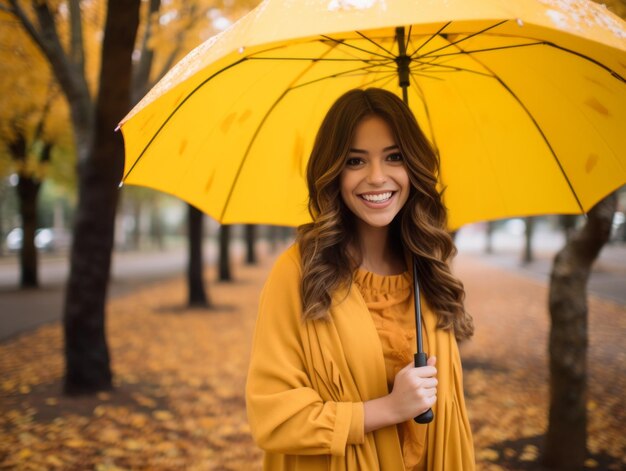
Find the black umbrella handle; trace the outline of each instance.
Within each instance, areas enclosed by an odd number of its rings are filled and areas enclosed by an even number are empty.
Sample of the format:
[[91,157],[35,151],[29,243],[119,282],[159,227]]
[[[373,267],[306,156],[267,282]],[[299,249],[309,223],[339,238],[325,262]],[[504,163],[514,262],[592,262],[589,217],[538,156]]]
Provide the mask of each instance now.
[[[420,367],[427,366],[428,355],[423,351],[422,338],[421,311],[421,300],[418,276],[417,262],[414,257],[412,261],[413,269],[414,297],[415,313],[416,330],[417,352],[414,356],[414,361],[415,367]],[[430,408],[427,411],[414,418],[415,422],[421,424],[429,424],[434,418],[434,414]]]
[[[433,409],[429,409],[418,416],[414,418],[414,421],[419,424],[427,424],[431,422],[434,418],[434,414],[432,410]],[[427,365],[427,361],[428,357],[426,353],[422,352],[414,354],[414,361],[415,367],[422,367]]]

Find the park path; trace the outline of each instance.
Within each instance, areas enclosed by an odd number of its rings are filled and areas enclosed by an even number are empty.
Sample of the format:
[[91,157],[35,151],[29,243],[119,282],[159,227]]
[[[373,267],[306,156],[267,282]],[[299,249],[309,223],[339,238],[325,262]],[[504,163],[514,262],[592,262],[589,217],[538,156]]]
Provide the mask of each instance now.
[[[93,398],[66,398],[60,395],[60,379],[62,374],[61,329],[57,322],[0,343],[0,469],[81,469],[238,470],[259,469],[261,454],[250,438],[245,416],[243,392],[258,296],[273,258],[266,255],[259,266],[235,266],[235,283],[211,283],[210,292],[216,307],[212,310],[184,309],[185,287],[182,278],[150,285],[109,302],[107,328],[117,389]],[[466,285],[468,310],[474,315],[477,331],[474,338],[461,346],[464,365],[467,402],[475,440],[479,470],[512,470],[537,469],[547,414],[547,291],[545,283],[481,261],[477,256],[460,255],[453,267]],[[622,343],[626,329],[626,307],[592,297],[590,303],[589,392],[589,469],[624,469],[624,440],[626,363]]]

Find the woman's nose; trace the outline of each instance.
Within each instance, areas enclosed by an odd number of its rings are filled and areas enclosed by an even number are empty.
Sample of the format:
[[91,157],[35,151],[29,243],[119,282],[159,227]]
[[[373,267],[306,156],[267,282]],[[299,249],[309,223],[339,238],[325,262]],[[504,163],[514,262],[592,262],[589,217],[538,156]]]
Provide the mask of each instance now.
[[386,182],[386,175],[383,166],[378,162],[372,162],[369,166],[367,177],[367,182],[371,184],[378,185]]

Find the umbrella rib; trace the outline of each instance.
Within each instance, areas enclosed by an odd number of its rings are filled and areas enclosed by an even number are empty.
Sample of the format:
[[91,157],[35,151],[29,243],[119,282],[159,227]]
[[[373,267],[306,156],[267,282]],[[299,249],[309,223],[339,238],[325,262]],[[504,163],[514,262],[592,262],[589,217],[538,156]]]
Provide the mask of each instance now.
[[412,58],[425,46],[433,39],[439,35],[444,29],[452,23],[451,21],[445,24],[436,32],[432,35],[409,56]]
[[[236,172],[219,218],[220,221],[223,221],[235,188],[251,149],[265,123],[273,111],[284,98],[294,87],[290,86],[284,90],[269,108],[260,122],[250,140]],[[292,84],[313,68],[318,62],[316,61],[308,65],[292,82]],[[329,47],[330,48],[323,54],[328,54],[339,44],[337,43]]]
[[368,82],[364,82],[360,84],[361,89],[362,88],[368,86],[386,79],[390,79],[382,85],[381,84],[381,88],[383,88],[392,80],[396,77],[396,72],[384,75],[383,76]]
[[[423,63],[417,60],[412,61],[425,66],[423,67],[412,67],[412,68],[423,72],[423,71],[438,67],[440,68],[449,69],[451,70],[445,70],[450,72],[457,71],[468,72],[487,77],[492,77],[492,75],[490,74],[461,67],[442,64],[432,63]],[[444,72],[443,70],[439,72]]]
[[433,80],[444,81],[445,81],[444,79],[423,73],[416,72],[412,72],[412,75],[417,76],[419,76]]
[[[488,52],[498,50],[527,47],[542,45],[548,46],[579,57],[588,61],[604,69],[614,77],[622,82],[626,82],[626,79],[609,67],[594,59],[584,54],[563,47],[550,42],[539,41],[541,42],[537,42],[515,45],[502,46],[498,47],[473,50],[464,50],[462,49],[458,52],[441,54],[432,56],[428,55],[420,56],[422,60],[424,57],[431,58],[447,57],[455,55],[459,55],[463,54],[466,55],[484,52]],[[477,60],[474,56],[473,59]]]
[[428,52],[420,57],[429,57],[434,53],[456,45],[471,38],[484,33],[497,27],[505,23],[510,20],[504,20],[500,22],[490,26],[482,30],[473,33],[469,35],[458,40],[441,47]]
[[477,58],[472,58],[475,60],[482,66],[493,74],[493,78],[499,82],[519,104],[532,122],[547,146],[554,159],[574,198],[582,214],[586,213],[583,206],[573,186],[553,148],[544,132],[534,116],[517,95],[507,84],[488,67]]
[[395,57],[395,55],[391,52],[382,46],[381,44],[377,43],[370,38],[366,36],[362,33],[359,31],[355,31],[357,34],[374,45],[386,52],[386,53],[390,55],[387,57]]
[[412,27],[412,23],[409,27],[408,33],[407,34],[407,38],[404,46],[404,50],[407,51],[410,43],[411,37]]
[[147,150],[166,125],[170,120],[184,104],[189,99],[202,87],[216,76],[237,65],[249,59],[243,58],[223,68],[216,72],[196,86],[170,113],[161,125],[152,136],[128,171],[122,178],[122,183],[126,180],[142,158]]
[[474,53],[495,51],[500,50],[533,46],[542,45],[550,45],[550,43],[541,41],[539,42],[529,43],[514,45],[500,46],[496,47],[473,50],[463,50],[456,52],[447,53],[434,55],[428,55],[420,56],[420,59],[425,58],[434,58],[447,57],[451,56],[465,54],[463,55]]
[[[342,54],[343,54],[358,60],[364,60],[362,56],[357,53],[354,52],[349,50],[341,50]],[[375,61],[373,60],[382,61],[387,61],[390,59],[380,54],[380,58],[371,58],[366,60]],[[328,46],[328,41],[324,41],[323,39],[317,39],[311,42],[318,42],[325,46]]]
[[563,47],[550,42],[546,42],[545,45],[564,51],[582,58],[587,60],[606,70],[608,72],[614,77],[622,82],[626,82],[626,79],[613,70],[607,66],[596,60],[590,57],[580,53]]
[[345,40],[338,40],[325,35],[321,35],[321,37],[334,42],[338,45],[342,45],[358,50],[367,54],[369,54],[381,57],[389,60],[389,56],[384,56],[386,55],[381,54],[361,48],[345,42]]
[[250,60],[274,60],[278,61],[283,60],[303,61],[322,62],[342,61],[349,62],[363,62],[367,63],[374,62],[386,62],[390,60],[388,58],[382,59],[363,59],[355,57],[351,59],[341,58],[321,58],[295,57],[251,57],[251,56],[247,58]]
[[[413,82],[420,95],[421,100],[424,106],[424,110],[428,121],[431,133],[432,138],[432,142],[437,158],[440,165],[440,154],[436,139],[436,135],[433,124],[428,104],[425,95],[421,86],[414,76],[410,73],[410,78]],[[441,177],[441,166],[439,170]]]
[[[347,75],[354,72],[365,71],[372,68],[380,67],[382,65],[369,65],[369,66],[357,68],[329,75],[296,85],[292,86],[291,89],[295,89],[299,88],[328,79],[349,76],[351,75]],[[395,69],[393,73],[395,75]],[[392,61],[388,61],[391,63]]]
[[440,195],[443,197],[447,188],[441,164],[441,157],[439,148],[437,141],[430,110],[423,90],[416,78],[410,73],[410,79],[414,83],[415,89],[417,89],[424,107],[425,114],[429,124],[431,135],[432,146],[436,156],[438,165],[438,174],[436,176],[441,185]]

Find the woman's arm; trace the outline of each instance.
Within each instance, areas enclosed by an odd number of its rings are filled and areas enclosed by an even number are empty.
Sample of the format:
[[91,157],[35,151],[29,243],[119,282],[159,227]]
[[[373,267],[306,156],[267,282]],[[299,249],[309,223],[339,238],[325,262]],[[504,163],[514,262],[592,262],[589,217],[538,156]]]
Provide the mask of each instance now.
[[290,250],[278,259],[261,295],[246,387],[246,401],[248,417],[253,437],[259,446],[268,451],[290,454],[322,454],[345,455],[346,445],[364,443],[363,406],[362,402],[324,402],[312,385],[305,366],[304,347],[302,341],[303,324],[301,319],[300,280],[300,267]]

